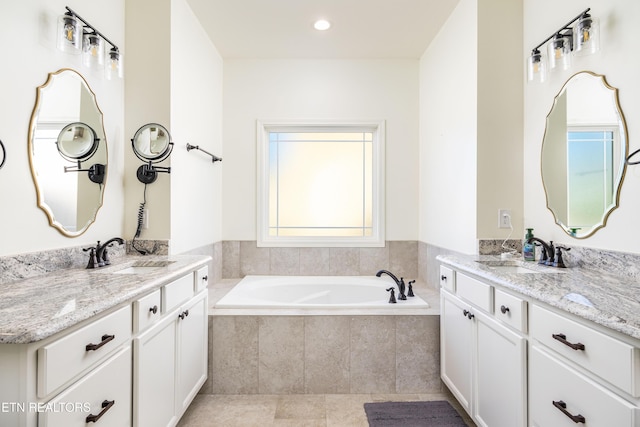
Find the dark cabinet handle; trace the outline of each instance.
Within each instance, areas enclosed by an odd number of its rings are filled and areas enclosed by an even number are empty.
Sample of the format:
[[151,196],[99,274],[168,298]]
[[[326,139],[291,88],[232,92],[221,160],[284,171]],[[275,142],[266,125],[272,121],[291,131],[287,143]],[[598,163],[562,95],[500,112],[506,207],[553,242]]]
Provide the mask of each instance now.
[[443,275],[441,275],[441,281],[447,281],[447,276]]
[[507,314],[505,313],[510,312],[510,309],[507,307],[503,305],[501,305],[500,310],[502,313],[503,314]]
[[184,311],[177,316],[182,320],[189,315],[189,312],[190,311],[186,310]]
[[101,338],[102,341],[98,344],[87,344],[86,347],[86,351],[93,351],[97,350],[115,338],[115,335],[103,335]]
[[552,337],[557,340],[574,350],[585,350],[585,345],[581,343],[571,343],[566,339],[566,335],[562,334],[552,334]]
[[208,275],[206,275],[202,277],[203,282],[204,281],[208,281]]
[[94,423],[98,421],[109,409],[114,406],[115,402],[115,400],[110,401],[106,400],[102,402],[102,411],[97,415],[95,415],[91,414],[86,417],[86,423],[92,422]]
[[577,423],[586,423],[586,421],[585,417],[579,414],[578,415],[574,415],[569,412],[566,408],[567,406],[565,402],[561,401],[552,401],[553,405],[574,422]]
[[475,317],[471,312],[465,309],[464,311],[463,309],[463,315],[469,319],[471,320],[472,319]]
[[149,312],[154,313],[152,314],[157,314],[158,310],[158,307],[159,306],[155,305],[149,309]]

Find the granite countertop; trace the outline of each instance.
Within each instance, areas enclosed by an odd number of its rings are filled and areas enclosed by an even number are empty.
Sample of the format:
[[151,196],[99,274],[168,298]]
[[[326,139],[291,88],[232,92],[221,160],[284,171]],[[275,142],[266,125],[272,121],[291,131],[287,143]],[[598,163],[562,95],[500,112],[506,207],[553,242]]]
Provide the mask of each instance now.
[[[123,303],[129,302],[160,287],[165,284],[206,264],[211,258],[207,256],[180,255],[176,256],[127,256],[119,259],[109,266],[93,269],[66,269],[19,281],[0,285],[0,344],[24,344],[38,341],[43,339]],[[138,265],[157,266],[147,271],[129,274],[114,274],[121,270]]]
[[541,273],[529,274],[502,270],[481,263],[488,261],[499,261],[501,257],[491,256],[468,256],[440,255],[436,259],[456,269],[490,281],[500,286],[549,305],[640,340],[640,283],[631,279],[600,271],[581,268],[571,268],[561,269],[539,265],[533,262],[518,262],[522,265]]

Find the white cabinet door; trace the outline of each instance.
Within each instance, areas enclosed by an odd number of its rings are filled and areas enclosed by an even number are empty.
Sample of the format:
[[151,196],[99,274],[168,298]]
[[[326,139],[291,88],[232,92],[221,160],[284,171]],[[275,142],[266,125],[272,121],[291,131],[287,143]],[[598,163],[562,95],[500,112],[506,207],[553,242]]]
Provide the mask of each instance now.
[[525,427],[527,419],[526,414],[526,342],[525,338],[511,331],[483,313],[475,312],[476,338],[476,389],[474,409],[474,417],[479,427]]
[[177,401],[177,411],[180,416],[191,402],[207,377],[207,358],[208,354],[207,345],[208,337],[207,294],[205,290],[189,302],[180,312],[177,318],[178,330],[178,343]]
[[441,296],[441,378],[449,388],[466,411],[471,415],[472,371],[473,333],[473,314],[469,313],[470,305],[442,290]]
[[134,340],[134,427],[145,427],[149,426],[162,427],[175,424],[177,420],[175,413],[175,391],[176,383],[175,379],[176,367],[175,355],[176,335],[176,320],[178,312],[177,310],[168,315],[163,319]]

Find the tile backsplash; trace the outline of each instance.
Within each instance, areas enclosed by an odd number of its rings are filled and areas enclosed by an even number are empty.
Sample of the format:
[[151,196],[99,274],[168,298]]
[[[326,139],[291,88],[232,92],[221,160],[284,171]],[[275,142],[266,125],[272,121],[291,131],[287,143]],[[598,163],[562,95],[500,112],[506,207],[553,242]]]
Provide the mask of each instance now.
[[418,278],[418,241],[388,241],[384,248],[267,248],[257,247],[256,241],[223,241],[222,246],[222,278],[236,278],[248,275],[372,275],[381,269],[386,269],[408,280]]

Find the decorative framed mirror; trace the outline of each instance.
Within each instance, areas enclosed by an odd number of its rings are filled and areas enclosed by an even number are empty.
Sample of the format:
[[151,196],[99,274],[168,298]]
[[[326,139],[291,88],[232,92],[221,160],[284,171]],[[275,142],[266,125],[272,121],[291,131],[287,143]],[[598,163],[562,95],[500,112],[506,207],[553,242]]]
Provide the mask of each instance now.
[[556,223],[569,235],[576,238],[587,238],[605,225],[609,216],[619,205],[620,190],[626,170],[625,160],[628,153],[628,144],[626,123],[619,102],[617,89],[608,84],[604,76],[589,72],[579,72],[568,80],[555,98],[552,108],[546,119],[546,127],[542,147],[541,160],[542,178],[548,208],[554,216]]
[[98,211],[103,204],[104,186],[106,177],[108,153],[103,121],[103,114],[98,105],[95,95],[84,78],[74,70],[62,69],[48,75],[46,82],[37,88],[37,94],[29,129],[28,147],[31,170],[37,194],[37,204],[46,214],[50,225],[67,237],[75,237],[83,234],[95,220]]

